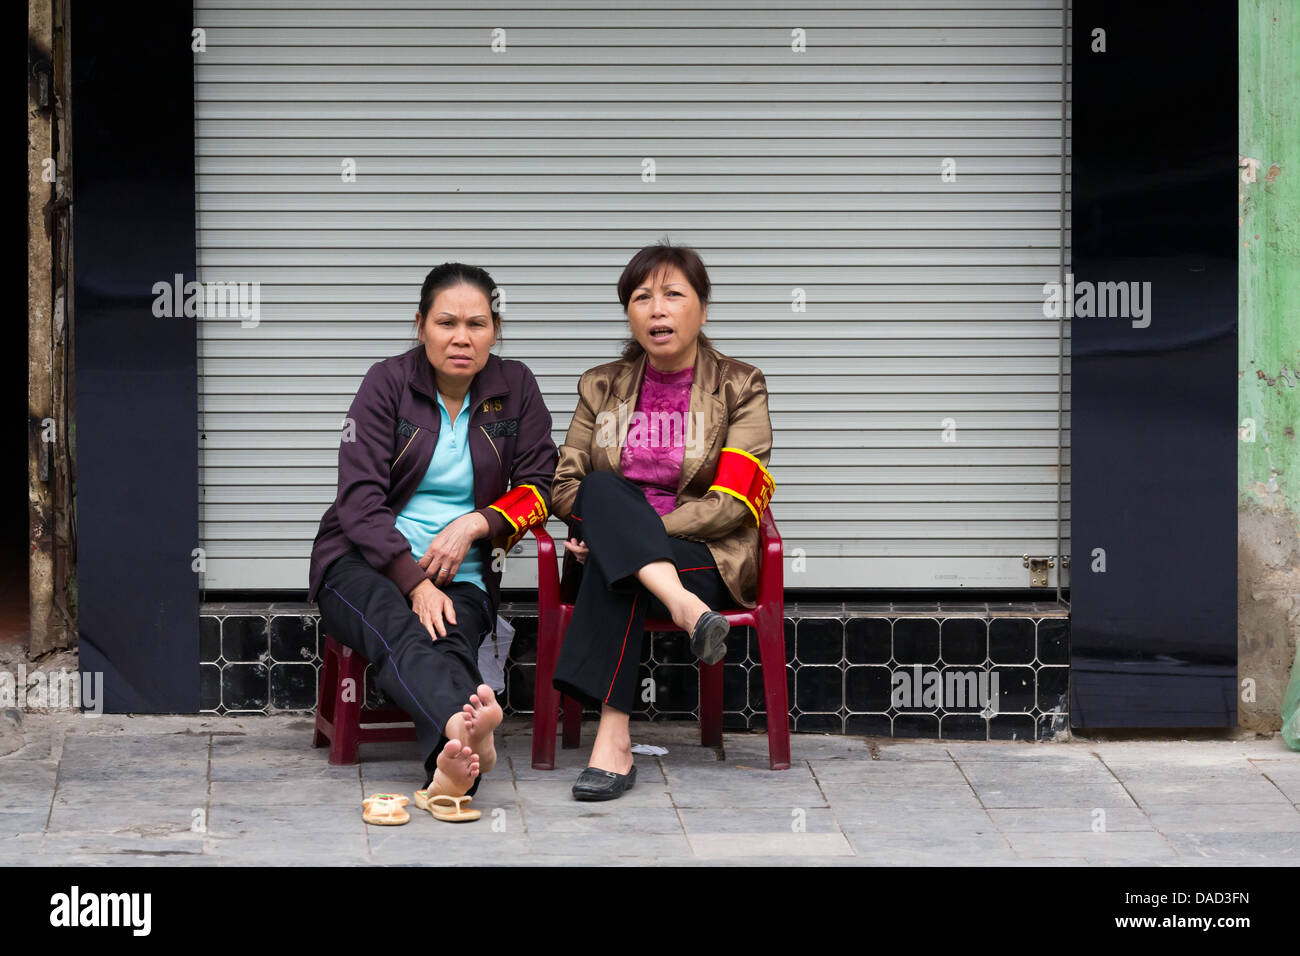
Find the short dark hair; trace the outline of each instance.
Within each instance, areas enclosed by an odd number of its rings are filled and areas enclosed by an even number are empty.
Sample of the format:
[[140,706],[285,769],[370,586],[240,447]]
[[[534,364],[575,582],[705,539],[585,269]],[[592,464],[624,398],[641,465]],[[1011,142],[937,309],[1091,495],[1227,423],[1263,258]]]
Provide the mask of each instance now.
[[[690,246],[673,244],[666,237],[658,242],[640,249],[628,263],[618,281],[617,290],[620,303],[626,315],[632,294],[651,275],[671,266],[680,270],[699,298],[702,307],[709,305],[711,294],[711,283],[705,266],[699,254]],[[632,359],[639,357],[645,351],[633,335],[624,344],[621,358]],[[697,339],[700,345],[710,348],[714,345],[702,331]]]
[[467,284],[481,291],[487,298],[492,319],[499,336],[501,319],[497,298],[498,287],[487,271],[479,267],[456,262],[446,262],[429,271],[422,285],[418,310],[418,324],[422,325],[438,293],[462,284]]

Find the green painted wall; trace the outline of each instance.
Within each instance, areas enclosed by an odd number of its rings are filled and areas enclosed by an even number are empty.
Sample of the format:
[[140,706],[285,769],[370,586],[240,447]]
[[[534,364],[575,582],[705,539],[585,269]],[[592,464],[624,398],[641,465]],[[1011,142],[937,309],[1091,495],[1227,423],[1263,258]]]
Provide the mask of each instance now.
[[1239,440],[1238,521],[1238,632],[1239,724],[1262,733],[1280,729],[1282,701],[1300,637],[1300,445],[1295,434],[1300,410],[1300,0],[1239,0],[1239,155],[1259,162],[1251,183],[1239,172],[1239,424],[1253,421],[1254,441]]
[[1300,410],[1300,3],[1295,0],[1240,0],[1239,155],[1260,160],[1255,183],[1239,182],[1239,420],[1254,419],[1256,441],[1239,443],[1239,494],[1249,503],[1300,514],[1300,449],[1295,432]]

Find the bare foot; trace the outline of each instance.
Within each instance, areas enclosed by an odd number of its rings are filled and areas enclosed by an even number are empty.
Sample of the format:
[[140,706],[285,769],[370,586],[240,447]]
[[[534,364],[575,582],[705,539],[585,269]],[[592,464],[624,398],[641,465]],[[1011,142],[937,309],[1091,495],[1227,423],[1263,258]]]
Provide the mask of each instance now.
[[467,732],[467,744],[478,754],[482,773],[490,772],[494,768],[496,760],[495,742],[493,734],[496,727],[500,725],[504,715],[492,689],[487,684],[479,684],[477,693],[470,695],[470,702],[463,707],[463,711]]
[[459,796],[465,794],[473,784],[480,771],[479,756],[468,746],[463,746],[459,740],[451,739],[437,758],[434,778],[428,789],[429,796],[444,795]]

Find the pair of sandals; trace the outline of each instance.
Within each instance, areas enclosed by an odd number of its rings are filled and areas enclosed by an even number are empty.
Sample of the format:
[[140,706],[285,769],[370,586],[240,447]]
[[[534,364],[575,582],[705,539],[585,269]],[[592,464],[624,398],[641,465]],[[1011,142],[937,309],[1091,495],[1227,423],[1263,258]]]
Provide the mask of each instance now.
[[[473,800],[471,796],[430,795],[427,790],[416,790],[414,796],[414,802],[418,809],[427,811],[437,820],[454,823],[475,821],[481,818],[481,811],[464,807]],[[368,824],[379,825],[401,825],[410,821],[410,814],[404,807],[411,802],[404,794],[375,794],[363,801],[363,821]]]
[[[573,796],[580,801],[604,801],[618,798],[636,784],[636,768],[634,764],[625,775],[590,767],[584,769],[572,789]],[[694,626],[690,638],[691,649],[705,664],[715,664],[725,657],[725,643],[730,627],[724,616],[711,610],[702,614]],[[419,790],[414,793],[416,807],[427,811],[436,819],[448,822],[469,822],[481,818],[481,811],[464,808],[473,799],[469,796],[429,795],[428,790]],[[376,794],[364,801],[363,821],[378,825],[400,825],[408,822],[411,816],[404,808],[410,801],[402,794]]]

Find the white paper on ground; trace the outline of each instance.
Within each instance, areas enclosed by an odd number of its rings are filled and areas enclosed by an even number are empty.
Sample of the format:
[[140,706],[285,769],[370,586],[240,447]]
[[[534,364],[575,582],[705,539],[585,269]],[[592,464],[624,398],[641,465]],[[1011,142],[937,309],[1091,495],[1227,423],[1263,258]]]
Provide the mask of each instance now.
[[632,754],[653,755],[665,755],[669,752],[667,748],[655,745],[639,744],[634,744],[631,749]]

